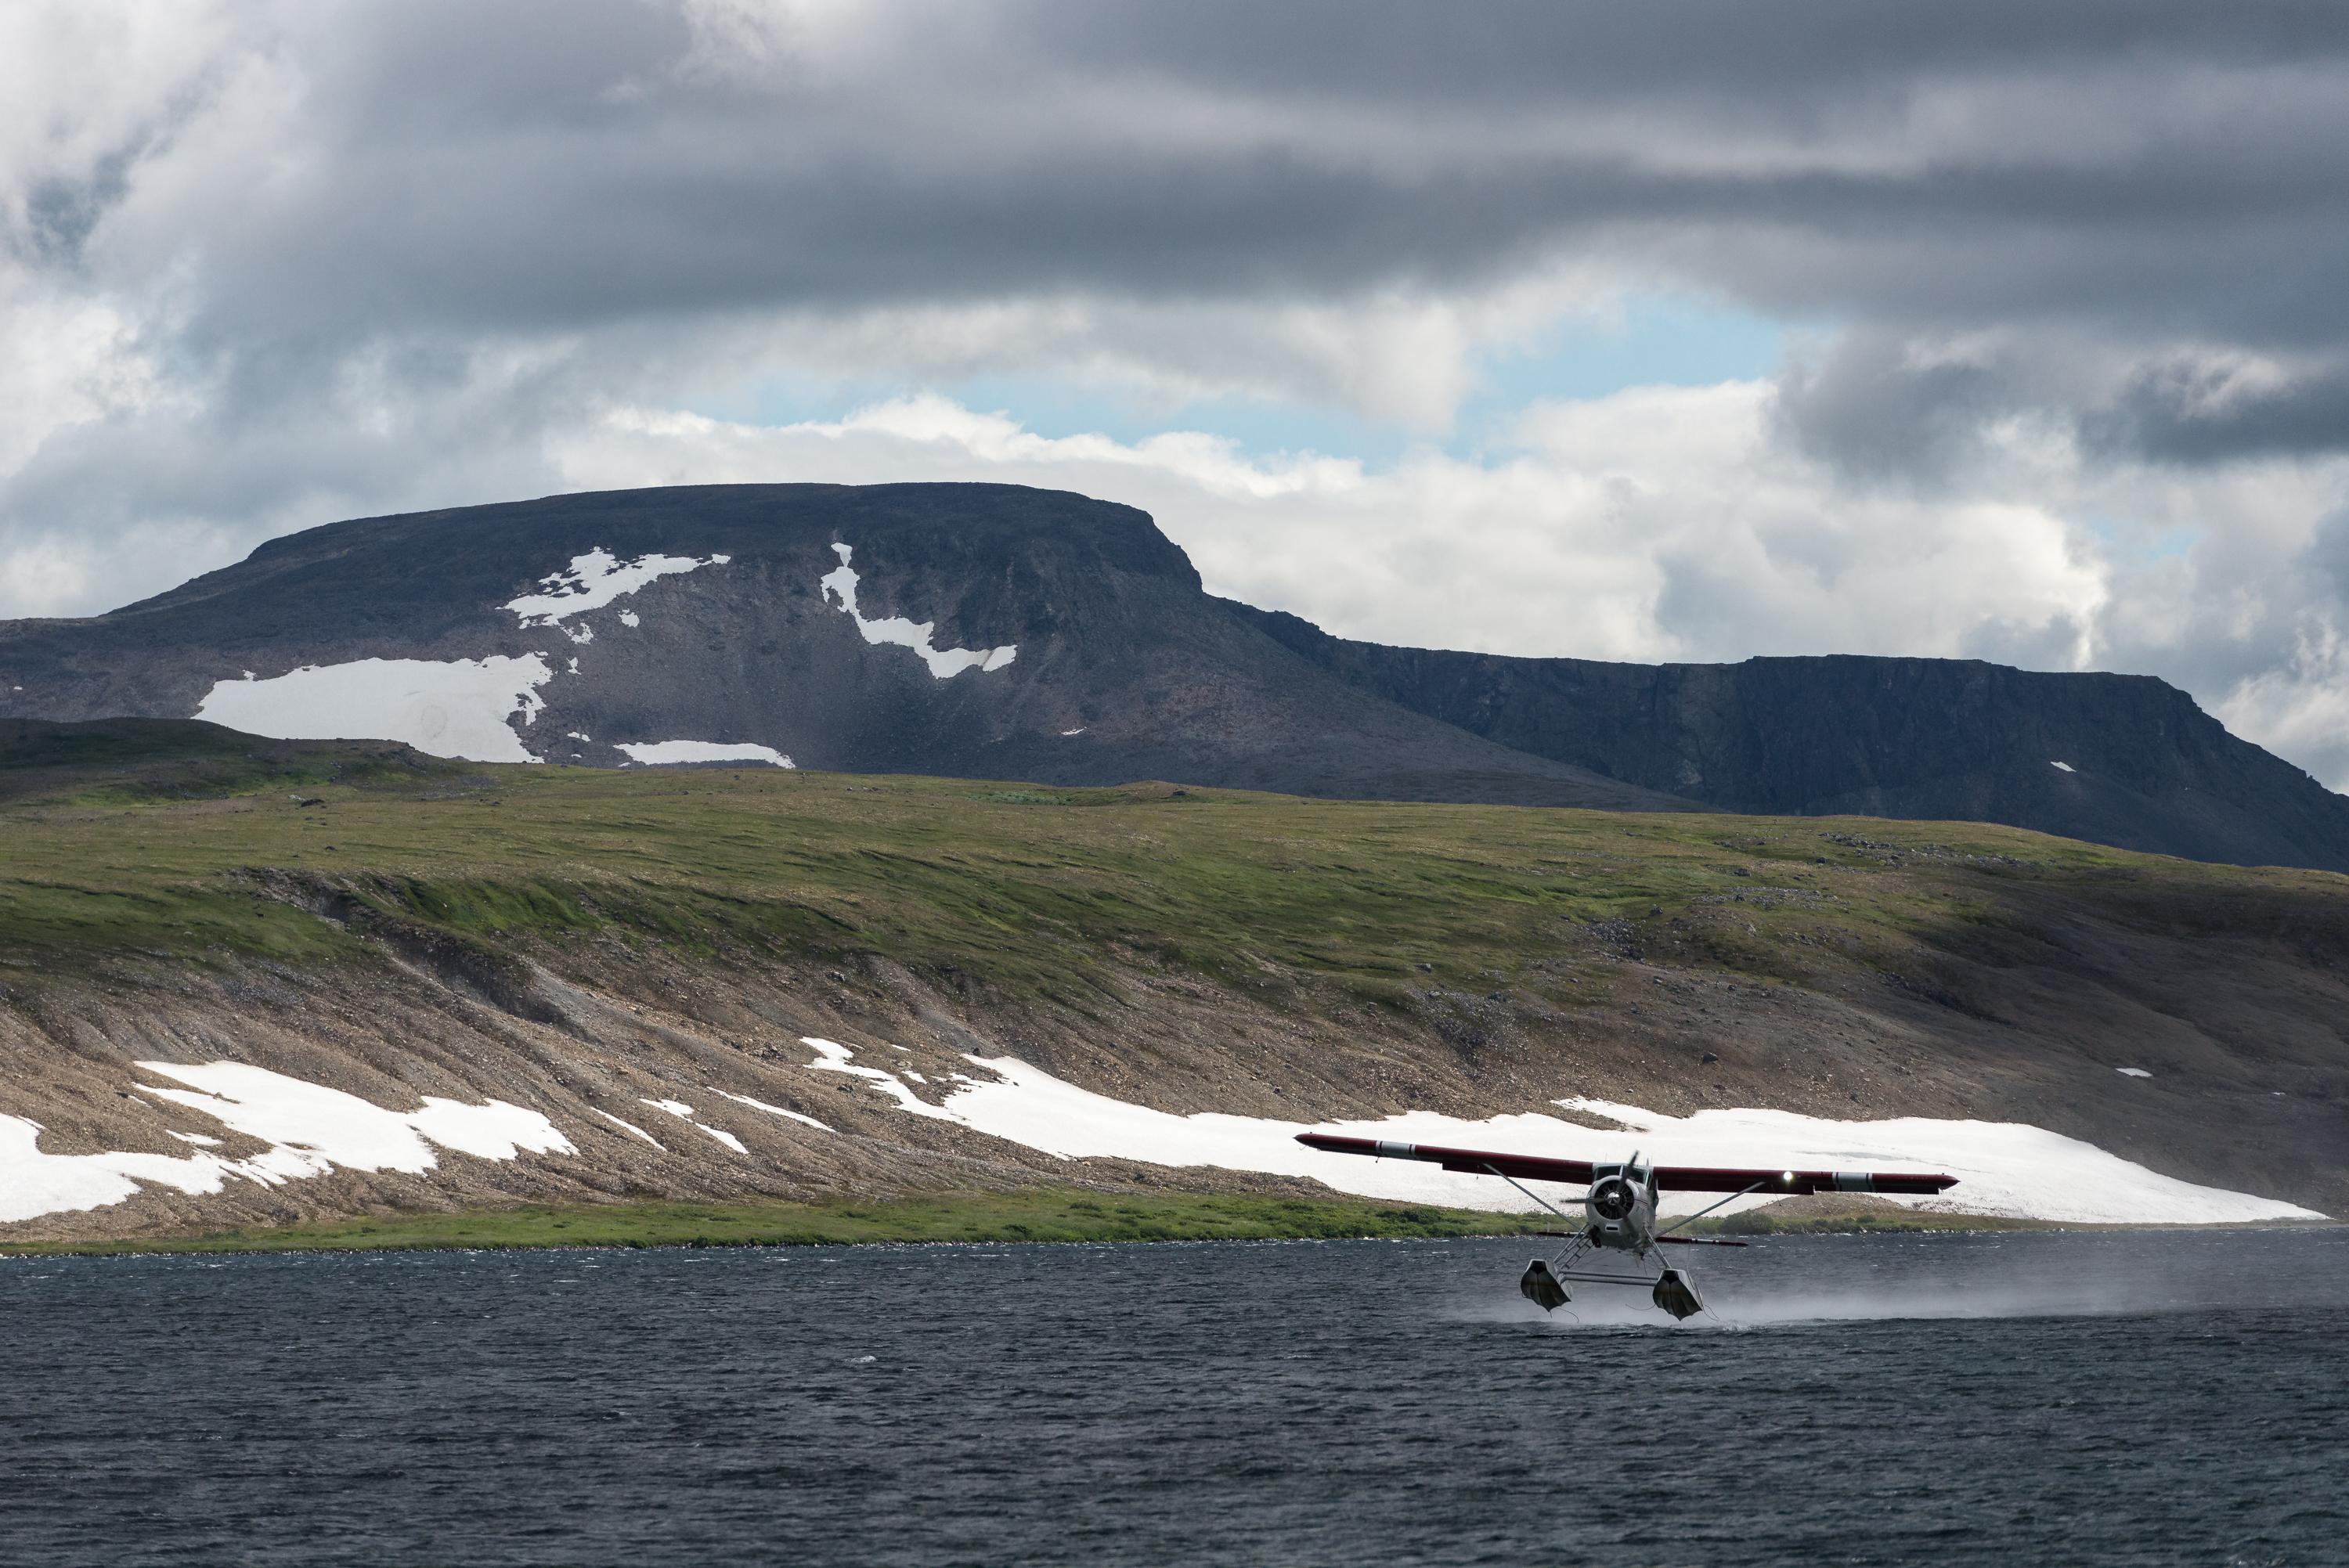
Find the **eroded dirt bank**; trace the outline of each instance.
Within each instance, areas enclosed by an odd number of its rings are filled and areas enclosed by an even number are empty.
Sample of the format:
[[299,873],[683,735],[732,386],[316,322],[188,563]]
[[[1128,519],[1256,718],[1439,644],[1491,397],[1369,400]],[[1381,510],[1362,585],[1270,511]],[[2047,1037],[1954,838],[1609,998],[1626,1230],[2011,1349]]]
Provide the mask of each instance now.
[[[204,962],[126,954],[72,978],[0,969],[0,1113],[38,1122],[41,1153],[147,1152],[249,1158],[269,1144],[140,1088],[166,1082],[133,1063],[241,1061],[400,1110],[426,1097],[507,1102],[543,1115],[573,1149],[498,1160],[444,1150],[424,1173],[347,1171],[268,1185],[232,1177],[212,1194],[147,1184],[125,1201],[0,1224],[12,1240],[119,1235],[514,1201],[870,1195],[1070,1181],[1185,1190],[1320,1191],[1297,1180],[1106,1159],[1064,1161],[901,1104],[938,1104],[978,1058],[1016,1057],[1099,1094],[1174,1113],[1214,1111],[1306,1122],[1423,1109],[1465,1117],[1550,1109],[1560,1096],[1588,1096],[1672,1113],[1755,1104],[1852,1120],[1903,1116],[2025,1122],[2088,1141],[2165,1174],[2340,1213],[2349,1211],[2349,1125],[2344,1125],[2339,1028],[2349,1004],[2338,967],[2285,934],[2168,933],[2064,908],[2045,910],[2028,960],[1951,941],[1904,979],[1857,965],[1826,967],[1807,985],[1774,984],[1674,962],[1669,925],[1631,939],[1601,926],[1565,933],[1547,956],[1555,985],[1420,985],[1375,1000],[1268,963],[1243,985],[1219,985],[1126,951],[1100,954],[1083,996],[1009,998],[959,973],[924,979],[880,956],[793,963],[689,958],[620,933],[502,947],[416,933],[357,930],[355,954],[301,965],[224,954]],[[812,1036],[895,1076],[891,1088],[802,1043]]]

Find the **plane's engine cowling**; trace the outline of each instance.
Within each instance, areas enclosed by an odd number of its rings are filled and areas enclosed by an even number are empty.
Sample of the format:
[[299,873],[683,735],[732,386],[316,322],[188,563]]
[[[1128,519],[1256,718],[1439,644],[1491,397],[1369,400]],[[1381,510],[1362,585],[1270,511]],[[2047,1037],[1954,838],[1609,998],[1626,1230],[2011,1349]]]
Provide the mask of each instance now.
[[1619,1172],[1600,1176],[1585,1194],[1586,1236],[1597,1246],[1638,1252],[1645,1246],[1653,1232],[1654,1197],[1651,1188]]
[[1621,1175],[1604,1177],[1590,1188],[1586,1198],[1586,1204],[1591,1215],[1598,1220],[1619,1222],[1629,1219],[1638,1203],[1638,1193]]

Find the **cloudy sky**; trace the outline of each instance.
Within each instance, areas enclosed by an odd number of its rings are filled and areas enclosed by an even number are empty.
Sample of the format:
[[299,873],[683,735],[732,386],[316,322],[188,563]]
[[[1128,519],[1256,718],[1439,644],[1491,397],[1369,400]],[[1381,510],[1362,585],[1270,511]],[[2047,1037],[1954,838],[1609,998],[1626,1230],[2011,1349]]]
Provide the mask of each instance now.
[[708,480],[984,479],[1066,488],[1147,508],[1222,592],[1364,638],[1529,655],[1704,661],[1840,650],[2157,674],[2335,788],[2349,787],[2349,7],[2319,4],[1608,5],[839,4],[836,0],[28,3],[0,8],[0,616],[87,614],[156,592],[280,533],[338,518],[588,489]]

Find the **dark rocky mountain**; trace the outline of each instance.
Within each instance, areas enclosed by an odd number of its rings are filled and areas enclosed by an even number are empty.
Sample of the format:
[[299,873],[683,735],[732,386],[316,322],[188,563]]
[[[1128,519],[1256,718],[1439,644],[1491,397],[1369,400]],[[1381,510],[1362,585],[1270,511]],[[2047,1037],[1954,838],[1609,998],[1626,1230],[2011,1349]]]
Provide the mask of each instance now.
[[1975,661],[1853,656],[1752,659],[1737,665],[1634,665],[1396,648],[1335,638],[1291,614],[1234,607],[1285,645],[1361,688],[1491,740],[1732,812],[1992,821],[2187,859],[2349,870],[2349,799],[2326,789],[2303,771],[2230,733],[2181,691],[2150,676],[2032,672]]
[[1366,693],[1292,651],[1205,594],[1190,561],[1141,511],[1065,493],[990,485],[675,487],[339,522],[267,542],[244,562],[98,618],[0,624],[0,717],[199,717],[264,735],[391,738],[436,755],[602,765],[770,752],[802,767],[1095,784],[1152,778],[1339,796],[1687,810],[1687,801],[1484,740]]
[[2349,870],[2349,800],[2222,728],[2174,688],[2144,677],[2033,674],[1973,663],[1853,657],[1650,667],[1384,648],[1332,638],[1299,620],[1208,597],[1189,561],[1140,511],[1064,493],[989,485],[694,487],[590,494],[336,523],[268,542],[242,563],[89,620],[0,622],[0,718],[198,717],[274,737],[396,739],[434,755],[602,765],[786,758],[802,767],[1100,784],[1149,778],[1326,796],[1986,820],[2193,858]]

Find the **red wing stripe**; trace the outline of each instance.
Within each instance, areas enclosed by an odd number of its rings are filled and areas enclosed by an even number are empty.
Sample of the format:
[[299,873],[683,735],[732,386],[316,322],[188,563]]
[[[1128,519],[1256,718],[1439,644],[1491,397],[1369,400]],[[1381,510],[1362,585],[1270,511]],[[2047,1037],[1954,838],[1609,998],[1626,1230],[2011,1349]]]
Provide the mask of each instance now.
[[[1755,1186],[1773,1195],[1836,1191],[1923,1194],[1938,1193],[1956,1184],[1956,1179],[1941,1173],[1784,1171],[1663,1166],[1653,1171],[1658,1188],[1669,1191],[1738,1192]],[[1324,1151],[1436,1162],[1448,1171],[1588,1185],[1595,1175],[1593,1162],[1443,1147],[1354,1136],[1306,1132],[1296,1136],[1299,1142]]]
[[1587,1185],[1594,1177],[1590,1162],[1498,1152],[1470,1150],[1342,1135],[1305,1133],[1298,1135],[1298,1141],[1326,1151],[1414,1160],[1441,1164],[1445,1170],[1474,1174],[1502,1174],[1512,1178]]

